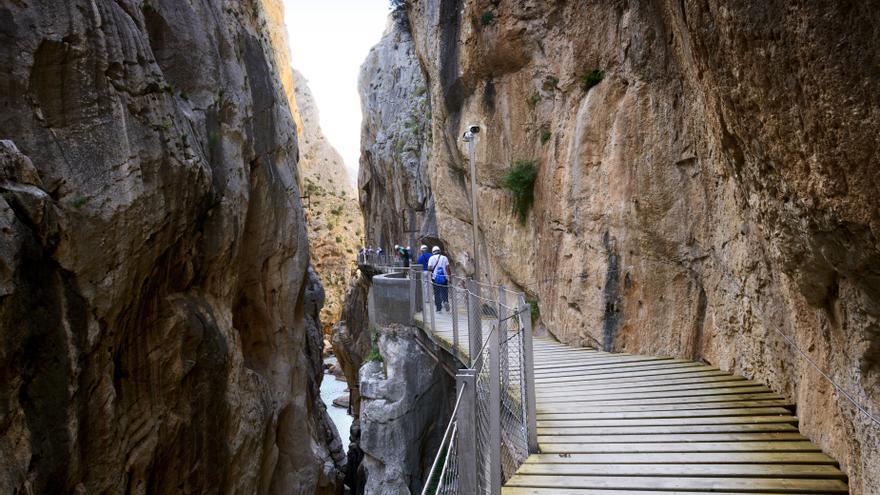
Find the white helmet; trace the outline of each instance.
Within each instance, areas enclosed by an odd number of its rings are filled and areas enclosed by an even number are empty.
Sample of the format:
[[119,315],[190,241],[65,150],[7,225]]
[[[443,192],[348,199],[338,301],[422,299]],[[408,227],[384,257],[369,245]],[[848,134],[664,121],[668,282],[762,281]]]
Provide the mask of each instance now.
[[395,244],[394,247],[395,251],[396,250],[400,247],[399,245]]
[[421,245],[420,249],[423,251],[427,251],[428,250],[428,246],[426,245]]
[[408,251],[411,250],[410,246],[406,246],[406,250]]
[[439,246],[434,246],[432,249],[432,253],[434,254],[438,254],[442,251],[441,250]]

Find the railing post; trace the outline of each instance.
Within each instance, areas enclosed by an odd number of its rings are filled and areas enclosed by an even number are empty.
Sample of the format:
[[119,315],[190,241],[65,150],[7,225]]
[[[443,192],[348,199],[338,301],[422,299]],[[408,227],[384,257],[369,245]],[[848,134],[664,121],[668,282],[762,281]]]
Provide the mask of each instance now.
[[510,350],[508,342],[507,327],[508,329],[506,310],[506,296],[504,287],[501,284],[498,288],[498,309],[497,313],[498,321],[498,330],[500,346],[500,353],[504,355],[500,363],[501,367],[501,385],[502,389],[506,390],[509,384],[510,358]]
[[426,273],[428,284],[430,300],[429,305],[430,309],[430,313],[431,331],[437,333],[435,314],[435,305],[434,303],[436,295],[435,294],[436,288],[431,278],[430,273]]
[[415,315],[417,311],[417,288],[416,271],[412,267],[406,268],[407,274],[410,280],[410,320],[412,325],[415,326]]
[[488,416],[489,435],[488,456],[490,464],[489,468],[490,494],[501,494],[501,461],[500,396],[501,392],[499,360],[500,356],[499,341],[499,328],[494,331],[490,330],[488,348],[489,346],[489,391]]
[[474,280],[470,279],[467,281],[468,285],[469,320],[468,324],[469,340],[469,356],[472,363],[476,361],[483,343],[482,338],[481,302],[479,298],[479,288]]
[[536,406],[534,372],[532,332],[531,309],[529,304],[525,302],[525,298],[521,295],[520,306],[521,310],[520,314],[520,318],[522,322],[523,340],[523,368],[521,375],[525,385],[525,399],[527,428],[528,443],[529,453],[540,453],[537,439],[536,420]]
[[458,359],[459,355],[459,336],[458,313],[457,293],[456,291],[455,283],[451,278],[448,283],[449,287],[447,289],[449,293],[451,315],[452,319],[453,341],[453,356]]
[[422,294],[422,300],[423,304],[422,309],[422,317],[425,328],[429,331],[431,331],[430,324],[430,318],[428,304],[428,292],[427,277],[425,272],[420,273],[420,278]]
[[456,447],[458,460],[458,482],[459,486],[458,493],[467,494],[478,494],[477,464],[477,442],[476,419],[477,399],[475,370],[466,368],[458,370],[456,377],[457,393],[461,393],[464,388],[456,419],[457,425]]

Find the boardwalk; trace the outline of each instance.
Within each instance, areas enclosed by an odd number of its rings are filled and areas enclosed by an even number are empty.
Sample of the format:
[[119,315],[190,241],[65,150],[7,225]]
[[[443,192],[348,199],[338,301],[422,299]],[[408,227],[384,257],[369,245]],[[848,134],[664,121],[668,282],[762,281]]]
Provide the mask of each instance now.
[[[534,349],[538,438],[541,454],[533,454],[504,485],[503,495],[601,495],[696,494],[700,493],[825,494],[848,493],[846,478],[835,462],[801,434],[785,399],[761,384],[700,363],[676,359],[609,353],[573,348],[545,338],[535,338]],[[437,341],[451,349],[452,331],[448,312],[435,315]],[[466,329],[462,329],[460,351],[465,355],[467,343]]]

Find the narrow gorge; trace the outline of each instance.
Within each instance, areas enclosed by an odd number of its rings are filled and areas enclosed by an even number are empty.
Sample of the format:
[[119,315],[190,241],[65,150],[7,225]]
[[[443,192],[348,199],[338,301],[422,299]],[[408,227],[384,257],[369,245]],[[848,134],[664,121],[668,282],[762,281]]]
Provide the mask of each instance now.
[[[616,387],[592,376],[613,359],[658,361],[710,369],[711,379],[774,397],[770,429],[699,431],[779,441],[803,438],[825,462],[798,461],[793,476],[806,479],[814,472],[854,495],[880,494],[880,74],[880,12],[872,2],[492,0],[381,0],[388,22],[374,47],[358,47],[347,16],[360,3],[280,0],[8,0],[0,3],[0,377],[0,494],[278,494],[363,495],[452,493],[467,469],[508,481],[547,440],[549,412],[528,433],[526,392],[534,393],[532,335],[540,344],[539,380],[557,379],[548,360],[565,360],[567,384],[537,391],[562,403],[579,387]],[[350,89],[360,95],[360,161],[354,185],[352,156],[327,125],[321,82],[291,52],[296,15],[321,7],[334,9],[319,26],[338,43],[367,54]],[[523,418],[511,428],[529,444],[521,460],[503,450],[519,439],[488,424],[459,422],[466,384],[487,396],[494,381],[480,381],[477,354],[497,352],[499,337],[513,326],[523,343],[491,380],[514,381],[523,392],[514,401]],[[645,489],[571,486],[562,489],[504,486],[503,494],[802,493],[780,476],[789,466],[777,459],[753,480],[783,479],[775,490],[751,489],[757,461],[748,461],[739,488],[650,486]],[[451,443],[455,430],[490,445],[510,465],[445,471],[466,448]],[[442,251],[456,280],[431,284],[414,261],[422,245]],[[674,434],[676,403],[655,408],[626,405],[593,422],[660,417]],[[323,380],[338,380],[339,402],[353,424],[335,425],[321,394]],[[648,461],[615,462],[617,479],[653,480]],[[341,63],[319,39],[301,49],[322,56],[329,74]],[[555,470],[580,469],[569,454],[544,450]],[[439,329],[448,321],[463,341],[444,347]],[[601,461],[586,460],[577,477],[596,479]],[[696,453],[721,456],[741,451],[706,448]],[[480,282],[500,294],[470,292]],[[746,394],[742,408],[764,406]],[[455,283],[467,294],[456,304]],[[501,300],[516,311],[506,318]]]

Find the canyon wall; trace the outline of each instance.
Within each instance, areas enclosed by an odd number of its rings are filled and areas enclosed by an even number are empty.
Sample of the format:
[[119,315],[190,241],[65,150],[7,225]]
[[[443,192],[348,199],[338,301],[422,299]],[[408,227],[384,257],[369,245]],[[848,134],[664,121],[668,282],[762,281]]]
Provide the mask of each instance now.
[[296,104],[301,125],[298,129],[299,159],[298,166],[302,181],[310,250],[314,266],[325,288],[326,300],[321,315],[325,334],[329,335],[333,324],[339,319],[345,292],[356,268],[356,257],[363,235],[363,218],[360,212],[354,190],[342,158],[327,140],[320,127],[318,110],[306,80],[299,71],[293,71]]
[[[365,243],[369,246],[379,246],[389,252],[395,244],[410,245],[411,218],[415,217],[415,242],[425,235],[436,236],[436,224],[427,166],[431,151],[431,107],[427,83],[416,57],[405,11],[397,8],[389,17],[388,25],[381,41],[371,50],[362,66],[359,81],[363,119],[362,124],[360,169],[358,181],[360,206],[364,217],[365,231]],[[414,252],[418,252],[418,246],[411,246]]]
[[[396,192],[416,188],[436,206],[436,228],[454,263],[472,273],[469,176],[462,134],[469,123],[483,126],[477,145],[481,278],[513,285],[537,299],[543,326],[562,342],[611,350],[699,359],[764,382],[796,403],[802,431],[840,461],[849,476],[853,493],[879,493],[880,430],[812,367],[812,362],[877,418],[880,414],[880,263],[877,152],[880,147],[880,30],[880,13],[866,2],[750,3],[661,1],[652,3],[611,2],[422,0],[407,2],[398,27],[388,32],[367,61],[362,84],[365,118],[360,197],[369,240],[406,211]],[[419,65],[430,96],[430,134],[417,177],[387,149],[387,133],[400,128],[389,115],[401,115],[401,103],[421,96],[407,84],[395,86],[380,78],[405,74]],[[521,224],[512,211],[513,198],[502,182],[508,168],[521,159],[537,167],[533,205]],[[388,178],[377,195],[379,174]]]
[[0,9],[0,108],[0,221],[3,233],[0,249],[0,384],[0,460],[0,490],[4,493],[336,493],[345,457],[319,396],[322,339],[318,317],[324,293],[309,265],[309,251],[297,177],[297,143],[290,109],[280,79],[266,6],[279,2],[75,1],[5,2]]
[[382,359],[367,361],[360,369],[360,389],[362,395],[359,444],[364,456],[359,469],[364,495],[377,495],[392,494],[407,495],[420,493],[438,451],[451,413],[455,392],[455,381],[418,343],[419,329],[397,325],[376,328],[376,348]]

